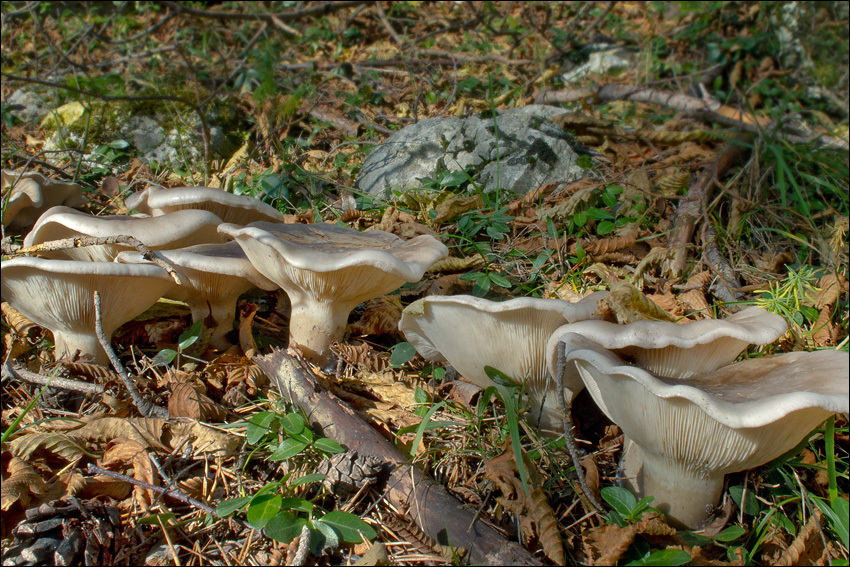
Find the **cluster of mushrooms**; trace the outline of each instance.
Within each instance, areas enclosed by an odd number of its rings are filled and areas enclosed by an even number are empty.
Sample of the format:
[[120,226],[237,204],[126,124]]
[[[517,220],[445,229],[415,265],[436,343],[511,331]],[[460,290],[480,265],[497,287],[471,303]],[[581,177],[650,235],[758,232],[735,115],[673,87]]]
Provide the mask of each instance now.
[[100,293],[103,331],[108,338],[120,325],[143,313],[161,297],[183,300],[191,307],[193,318],[211,323],[210,347],[225,349],[230,346],[225,335],[232,329],[237,298],[254,287],[266,290],[284,289],[291,301],[290,344],[299,347],[307,359],[326,367],[331,361],[330,344],[342,340],[349,313],[357,304],[393,291],[406,282],[418,281],[432,263],[448,255],[448,249],[433,236],[422,235],[407,241],[379,230],[364,232],[328,224],[288,224],[276,209],[254,198],[205,187],[164,188],[153,186],[126,199],[127,208],[139,210],[140,215],[93,216],[62,205],[44,211],[24,240],[25,247],[68,238],[128,235],[140,240],[175,269],[179,284],[162,268],[150,262],[128,244],[114,243],[40,251],[41,257],[19,257],[2,262],[2,296],[12,307],[53,333],[56,359],[79,352],[104,365],[108,359],[96,336],[93,291]]
[[604,320],[598,307],[608,294],[603,290],[572,304],[558,299],[519,298],[497,303],[469,296],[426,297],[405,308],[398,328],[425,359],[450,362],[465,378],[485,388],[494,384],[484,371],[485,366],[495,367],[524,385],[530,407],[528,418],[544,431],[557,431],[562,423],[559,395],[567,407],[584,386],[603,413],[625,433],[624,450],[620,465],[621,483],[641,496],[654,496],[653,506],[664,512],[671,524],[696,530],[709,520],[722,495],[725,475],[763,465],[792,449],[829,415],[848,412],[850,355],[833,350],[784,354],[733,362],[750,344],[770,344],[785,334],[788,326],[782,317],[753,306],[721,320],[707,319],[683,324],[644,320],[622,325]]
[[[834,413],[848,412],[848,354],[836,351],[799,352],[732,363],[751,344],[770,344],[786,333],[785,319],[758,308],[749,308],[722,320],[704,320],[683,324],[647,320],[621,325],[604,320],[598,307],[608,292],[597,292],[576,303],[553,299],[522,298],[497,303],[469,296],[428,296],[406,307],[398,327],[422,356],[433,361],[449,361],[464,378],[483,387],[493,385],[483,368],[491,365],[525,385],[531,422],[545,431],[556,431],[562,422],[561,399],[568,405],[585,386],[597,405],[627,435],[622,463],[623,483],[639,494],[655,496],[654,504],[674,523],[695,529],[705,522],[722,495],[725,474],[762,465],[794,447],[817,425]],[[187,302],[195,320],[212,321],[211,347],[228,348],[226,334],[232,327],[237,297],[254,287],[285,290],[291,302],[290,342],[310,360],[326,368],[332,363],[331,343],[342,340],[349,312],[359,303],[391,292],[406,282],[418,281],[431,264],[449,254],[446,246],[427,234],[406,241],[380,230],[362,232],[329,224],[287,224],[279,211],[253,198],[206,187],[164,188],[153,186],[130,197],[125,204],[142,215],[92,216],[59,204],[43,212],[25,239],[25,247],[70,237],[132,235],[173,265],[181,280],[179,286],[166,271],[124,244],[109,244],[44,251],[41,257],[21,257],[2,262],[2,298],[30,319],[54,333],[56,359],[79,352],[105,364],[107,358],[95,334],[94,290],[101,295],[103,328],[106,336],[165,296]]]

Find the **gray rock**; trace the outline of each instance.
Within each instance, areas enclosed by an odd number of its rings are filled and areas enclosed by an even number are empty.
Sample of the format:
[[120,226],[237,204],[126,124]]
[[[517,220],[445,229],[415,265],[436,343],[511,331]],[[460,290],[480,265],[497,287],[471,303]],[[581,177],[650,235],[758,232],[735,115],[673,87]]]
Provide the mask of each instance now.
[[444,118],[424,119],[397,132],[372,151],[361,168],[355,185],[359,190],[384,199],[389,199],[394,191],[402,192],[423,186],[419,178],[437,179],[441,172],[467,170],[473,180],[487,192],[498,190],[525,194],[551,182],[571,182],[586,175],[575,163],[577,156],[563,130],[546,119],[565,112],[556,106],[532,105],[499,112],[495,122],[488,112],[463,118]]
[[146,116],[135,116],[122,126],[121,131],[122,135],[130,141],[137,149],[142,154],[146,154],[152,151],[161,145],[165,139],[165,134],[163,129],[154,118]]
[[37,94],[23,90],[16,90],[8,99],[6,103],[10,108],[9,110],[12,115],[23,122],[27,122],[41,119],[46,114],[47,110],[44,100]]
[[563,82],[571,84],[580,81],[588,74],[605,75],[615,75],[626,71],[635,65],[637,54],[634,50],[620,46],[609,48],[604,45],[599,45],[597,50],[591,52],[587,62],[562,76]]

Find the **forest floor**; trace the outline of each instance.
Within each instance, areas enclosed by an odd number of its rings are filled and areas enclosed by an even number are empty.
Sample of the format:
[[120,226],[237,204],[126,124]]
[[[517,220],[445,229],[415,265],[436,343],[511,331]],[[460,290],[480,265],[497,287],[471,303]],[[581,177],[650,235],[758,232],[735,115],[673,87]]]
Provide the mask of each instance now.
[[[92,214],[128,214],[125,197],[150,185],[218,187],[263,199],[295,222],[327,222],[410,235],[435,234],[449,249],[452,262],[428,272],[422,281],[354,309],[333,373],[305,364],[300,372],[355,409],[366,431],[376,432],[457,498],[462,508],[545,564],[848,565],[848,422],[840,414],[812,431],[794,451],[760,467],[730,474],[713,523],[700,532],[673,529],[650,505],[614,488],[624,437],[583,391],[572,406],[588,489],[606,508],[601,513],[584,494],[565,446],[528,426],[515,388],[470,392],[446,376],[445,364],[423,360],[397,329],[403,308],[425,295],[470,294],[495,300],[523,297],[578,299],[592,292],[630,283],[635,303],[647,299],[678,322],[722,317],[754,305],[785,317],[790,330],[773,344],[751,347],[742,357],[830,349],[848,352],[848,32],[848,13],[842,3],[745,2],[346,2],[215,3],[113,2],[110,8],[76,9],[73,2],[2,3],[2,166],[80,184]],[[483,563],[482,555],[438,539],[432,525],[394,500],[384,478],[367,473],[349,493],[326,479],[339,473],[323,463],[348,444],[317,429],[307,409],[281,396],[255,358],[287,344],[289,306],[285,294],[252,292],[240,299],[230,351],[212,351],[184,305],[161,304],[115,332],[112,343],[143,396],[168,409],[168,418],[142,418],[114,370],[81,361],[53,361],[51,336],[3,307],[2,456],[2,538],[4,566],[38,541],[52,549],[60,540],[22,532],[20,522],[83,538],[87,562],[100,565],[439,564]],[[384,200],[365,194],[354,185],[367,154],[396,131],[422,119],[490,113],[537,103],[562,106],[557,122],[585,151],[583,180],[543,185],[525,196],[483,191],[471,175],[438,174],[418,191]],[[144,162],[120,132],[127,116],[153,116],[186,143],[172,162]],[[102,387],[95,394],[45,388],[16,377],[10,367]],[[11,96],[19,90],[40,95],[50,113],[28,120]],[[574,72],[603,52],[617,48],[618,66]],[[4,229],[4,262],[30,228]]]

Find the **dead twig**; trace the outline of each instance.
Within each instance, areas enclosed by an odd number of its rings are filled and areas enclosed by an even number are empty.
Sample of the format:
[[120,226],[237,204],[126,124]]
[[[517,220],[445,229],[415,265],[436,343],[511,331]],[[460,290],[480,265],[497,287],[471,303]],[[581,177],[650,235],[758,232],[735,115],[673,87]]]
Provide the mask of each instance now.
[[93,299],[95,311],[95,330],[98,340],[105,351],[110,361],[130,394],[134,404],[144,417],[151,417],[168,418],[169,414],[167,409],[156,405],[143,399],[133,384],[123,366],[112,348],[108,337],[106,337],[103,329],[102,320],[101,304],[99,292],[96,289],[93,293]]
[[539,561],[518,544],[507,540],[493,528],[481,522],[473,522],[474,514],[448,493],[446,489],[410,463],[383,437],[355,414],[353,410],[321,386],[317,377],[304,364],[299,364],[292,354],[282,350],[277,350],[266,356],[254,357],[253,361],[276,382],[282,395],[304,409],[310,422],[319,424],[325,435],[361,454],[374,457],[384,462],[390,474],[386,486],[386,499],[397,508],[409,508],[411,517],[430,536],[441,544],[467,548],[473,563],[496,565],[538,565]]
[[110,244],[123,244],[134,247],[142,255],[144,259],[167,271],[171,277],[178,285],[182,285],[182,280],[180,274],[176,272],[172,265],[154,252],[146,245],[134,237],[127,235],[116,235],[105,237],[94,237],[90,236],[74,237],[46,242],[17,250],[16,254],[21,255],[88,246],[94,246]]
[[3,363],[2,372],[3,377],[45,386],[88,394],[100,395],[104,393],[105,389],[103,386],[79,381],[56,377],[51,377],[31,372],[15,364],[13,365],[7,361]]

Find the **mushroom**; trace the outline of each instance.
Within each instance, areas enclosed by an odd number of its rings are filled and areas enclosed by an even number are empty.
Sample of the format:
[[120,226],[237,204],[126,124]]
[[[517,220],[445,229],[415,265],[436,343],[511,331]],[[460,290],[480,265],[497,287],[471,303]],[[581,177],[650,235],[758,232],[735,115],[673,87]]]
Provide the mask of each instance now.
[[673,522],[695,530],[710,518],[709,509],[718,503],[723,489],[724,475],[764,464],[793,448],[815,427],[835,412],[848,412],[848,375],[850,360],[847,353],[829,350],[806,353],[798,352],[741,361],[686,378],[663,377],[631,365],[586,337],[568,332],[557,337],[557,342],[563,344],[566,364],[574,364],[595,402],[634,444],[624,457],[623,470],[636,472],[632,485],[640,496],[655,496],[654,504]]
[[[750,344],[768,344],[776,340],[786,332],[787,324],[783,318],[758,307],[750,307],[723,319],[706,319],[683,324],[661,321],[638,321],[624,325],[603,321],[582,321],[565,326],[553,335],[552,340],[556,343],[560,335],[568,332],[582,335],[631,362],[654,373],[669,377],[684,378],[721,367],[733,361]],[[557,365],[555,349],[551,345],[547,350],[550,356],[549,367],[553,370]],[[572,383],[578,378],[568,367],[564,378]]]
[[[465,295],[451,296],[429,296],[412,303],[403,312],[398,328],[424,358],[433,361],[447,361],[466,379],[484,388],[494,384],[484,369],[485,365],[494,367],[518,382],[524,382],[531,410],[530,422],[545,430],[558,430],[563,422],[556,388],[550,388],[546,364],[546,344],[553,332],[564,324],[599,317],[596,304],[609,292],[596,292],[575,303],[554,299],[520,298],[497,302]],[[566,399],[570,400],[584,387],[579,377],[575,375],[575,381],[564,386]]]
[[[256,286],[267,291],[277,289],[277,285],[263,276],[251,265],[241,247],[235,241],[222,244],[203,244],[175,250],[167,250],[157,252],[174,265],[179,273],[185,276],[184,285],[175,287],[166,297],[187,302],[191,309],[194,322],[212,317],[213,323],[209,345],[223,351],[231,346],[224,335],[232,328],[237,298]],[[123,251],[116,258],[117,262],[136,264],[148,263],[138,251]]]
[[364,232],[328,224],[284,224],[256,222],[246,227],[229,224],[219,225],[219,232],[237,240],[256,269],[286,292],[291,301],[290,344],[297,345],[308,359],[322,365],[330,364],[332,357],[329,348],[332,342],[342,340],[349,312],[359,303],[389,293],[405,283],[418,281],[432,263],[448,254],[448,249],[433,236],[423,235],[404,241],[394,235],[378,230]]
[[3,225],[13,229],[19,229],[32,225],[44,210],[56,205],[66,205],[75,207],[84,205],[86,201],[82,193],[82,187],[75,183],[68,183],[46,178],[38,173],[30,172],[19,174],[13,171],[2,170],[0,185],[2,189],[2,200],[5,205],[3,209]]
[[[138,217],[123,215],[94,216],[65,207],[53,207],[44,213],[24,239],[24,246],[28,247],[50,241],[83,236],[100,237],[123,235],[133,236],[153,250],[176,248],[205,243],[218,243],[223,240],[215,228],[222,222],[214,213],[200,210],[178,211],[156,217]],[[93,246],[86,246],[39,252],[45,258],[91,261],[112,261],[120,251],[132,249],[127,245],[115,243]]]
[[156,266],[119,264],[108,262],[84,262],[25,257],[2,261],[2,298],[33,321],[50,330],[54,336],[56,359],[72,354],[79,349],[83,355],[92,355],[98,364],[106,364],[107,357],[96,336],[93,291],[98,290],[101,296],[103,330],[107,338],[122,324],[140,314],[154,303],[175,284],[167,272]]
[[273,207],[255,198],[245,195],[236,195],[220,189],[207,187],[182,187],[168,189],[153,185],[128,197],[125,202],[127,207],[154,216],[185,209],[200,209],[210,211],[227,223],[247,224],[258,221],[284,222],[284,216]]

